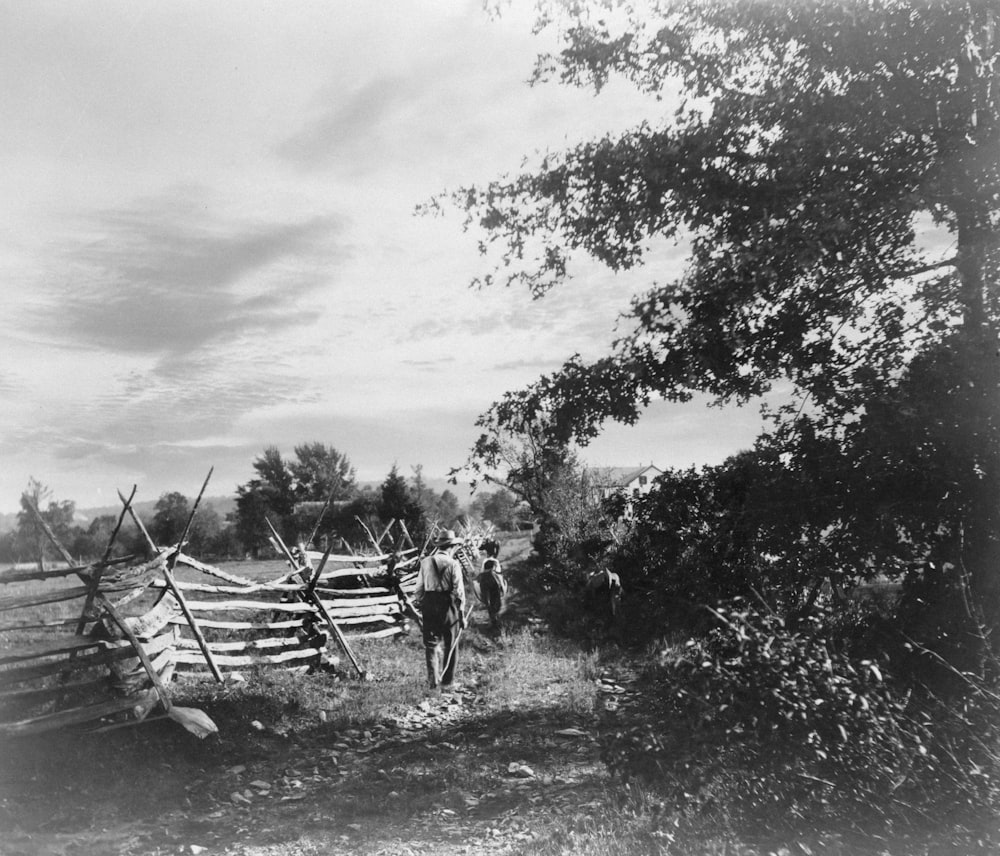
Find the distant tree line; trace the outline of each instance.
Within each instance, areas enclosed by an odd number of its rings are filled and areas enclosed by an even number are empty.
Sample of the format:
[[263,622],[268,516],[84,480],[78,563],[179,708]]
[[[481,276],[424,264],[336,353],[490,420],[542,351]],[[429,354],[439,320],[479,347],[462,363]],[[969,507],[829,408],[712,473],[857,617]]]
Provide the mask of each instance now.
[[[329,538],[339,538],[358,548],[371,543],[365,528],[378,535],[394,520],[402,521],[415,541],[424,539],[435,522],[453,528],[463,513],[476,520],[488,520],[501,529],[515,528],[521,507],[513,495],[503,490],[478,494],[465,510],[453,490],[436,491],[426,483],[422,465],[413,466],[411,478],[404,477],[395,463],[379,486],[358,485],[354,468],[345,454],[320,441],[295,446],[292,457],[285,457],[277,447],[269,446],[253,462],[254,477],[236,488],[236,510],[223,516],[210,504],[202,503],[195,514],[186,538],[186,552],[198,557],[216,559],[272,556],[268,519],[288,544],[310,541],[318,548],[326,546]],[[66,549],[83,562],[102,558],[118,521],[118,514],[101,515],[79,523],[75,501],[54,499],[50,488],[32,478],[22,497],[16,528],[0,535],[0,563],[53,561],[56,553],[28,505],[33,505]],[[176,544],[190,518],[193,501],[179,491],[161,494],[151,514],[138,514],[156,545]],[[144,537],[131,520],[125,520],[115,540],[112,556],[144,555],[149,551]]]

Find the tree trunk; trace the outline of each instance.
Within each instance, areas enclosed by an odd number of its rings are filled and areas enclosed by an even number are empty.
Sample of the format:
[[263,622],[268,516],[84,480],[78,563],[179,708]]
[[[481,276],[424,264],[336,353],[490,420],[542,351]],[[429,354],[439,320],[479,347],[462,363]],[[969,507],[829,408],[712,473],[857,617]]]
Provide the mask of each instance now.
[[989,218],[984,206],[980,211],[968,210],[959,213],[958,244],[958,272],[965,316],[961,331],[962,360],[965,364],[966,392],[960,396],[964,412],[955,413],[960,446],[965,452],[964,473],[955,473],[966,491],[960,559],[972,594],[973,608],[989,633],[994,650],[1000,649],[1000,355],[996,325],[989,320],[987,296],[990,285],[989,257],[996,258],[997,240],[989,225]]

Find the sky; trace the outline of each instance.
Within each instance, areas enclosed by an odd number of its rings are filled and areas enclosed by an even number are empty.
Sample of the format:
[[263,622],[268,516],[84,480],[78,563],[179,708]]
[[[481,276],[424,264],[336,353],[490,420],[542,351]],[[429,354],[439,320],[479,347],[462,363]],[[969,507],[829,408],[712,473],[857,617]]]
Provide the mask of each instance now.
[[[212,466],[209,495],[228,495],[253,476],[252,462],[269,445],[291,456],[296,445],[318,440],[347,455],[361,480],[382,480],[394,464],[407,476],[418,463],[432,479],[463,463],[477,435],[474,419],[507,390],[523,387],[576,352],[591,358],[607,350],[631,295],[675,277],[684,267],[684,247],[662,248],[645,268],[620,276],[580,259],[569,282],[539,301],[517,288],[470,289],[472,279],[489,271],[456,210],[439,217],[416,217],[415,208],[441,192],[517,172],[524,157],[629,127],[665,108],[617,85],[601,93],[527,83],[537,53],[553,47],[552,36],[532,35],[530,12],[514,3],[499,20],[484,14],[480,0],[171,1],[0,2],[0,423],[0,513],[14,510],[31,477],[82,508],[115,503],[118,489],[147,500],[175,490],[193,497]],[[612,427],[582,452],[591,466],[716,464],[751,443],[760,423],[755,408],[735,411],[655,403],[635,428]]]

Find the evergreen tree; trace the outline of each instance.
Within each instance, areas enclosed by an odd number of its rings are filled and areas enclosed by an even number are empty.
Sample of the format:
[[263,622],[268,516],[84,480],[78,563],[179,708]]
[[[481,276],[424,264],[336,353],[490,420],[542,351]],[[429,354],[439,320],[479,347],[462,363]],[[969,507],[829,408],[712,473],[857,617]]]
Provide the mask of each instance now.
[[393,520],[402,520],[413,538],[420,538],[427,528],[423,509],[417,501],[406,479],[399,473],[397,465],[394,464],[380,488],[376,509],[379,518],[383,526],[388,525]]

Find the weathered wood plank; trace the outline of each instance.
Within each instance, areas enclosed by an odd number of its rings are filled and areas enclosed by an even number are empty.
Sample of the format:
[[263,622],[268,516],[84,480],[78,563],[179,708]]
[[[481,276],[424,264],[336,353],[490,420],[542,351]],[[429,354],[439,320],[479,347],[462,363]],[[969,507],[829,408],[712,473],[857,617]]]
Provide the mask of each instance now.
[[[176,586],[183,591],[190,591],[208,593],[245,595],[274,592],[279,594],[284,593],[292,593],[302,590],[303,585],[292,583],[280,583],[252,584],[243,586],[175,581]],[[162,579],[156,579],[151,582],[151,587],[158,589],[168,588],[166,581]]]
[[[355,569],[361,564],[366,566],[372,564],[381,564],[386,562],[390,558],[390,554],[365,555],[335,554],[331,554],[328,560],[328,564],[332,563],[341,564],[349,564]],[[318,563],[322,558],[325,553],[318,551],[306,551],[305,554],[309,561]]]
[[[152,667],[138,639],[126,624],[119,612],[103,592],[99,591],[95,595],[95,599],[119,629],[122,634],[131,642],[148,672],[156,690],[160,702],[169,714],[171,708],[171,703],[167,689],[160,681],[159,676]],[[32,512],[37,522],[51,542],[68,565],[74,564],[71,556],[59,540],[35,504],[31,502],[25,503]]]
[[105,573],[100,582],[99,591],[105,594],[146,587],[156,573],[160,572],[166,565],[167,555],[161,554],[141,564],[118,569],[113,573]]
[[182,564],[207,574],[227,581],[235,585],[253,585],[255,581],[245,578],[230,574],[214,566],[202,562],[181,552],[177,557],[176,564]]
[[95,570],[91,578],[89,591],[79,617],[76,629],[76,634],[82,634],[86,626],[92,619],[92,609],[97,593],[100,582],[108,565],[114,545],[127,511],[130,507],[138,486],[133,485],[132,491],[122,511],[119,516],[111,534],[100,564]]
[[15,722],[0,723],[0,733],[11,735],[22,735],[30,733],[38,733],[98,719],[134,708],[145,699],[128,698],[113,700],[99,704],[76,709],[65,710]]
[[231,600],[229,601],[188,601],[188,607],[195,611],[220,612],[246,610],[260,610],[272,612],[303,613],[311,613],[316,612],[316,608],[310,604],[299,602],[290,602],[286,603],[251,600]]
[[[281,648],[296,648],[301,646],[301,640],[294,636],[282,636],[284,637],[267,638],[254,640],[218,641],[208,643],[212,654],[237,651],[263,650]],[[178,651],[197,650],[198,646],[196,640],[179,638],[176,645]]]
[[328,610],[332,618],[337,619],[358,616],[366,616],[393,615],[401,613],[401,607],[397,603],[393,604],[349,607],[333,608]]
[[85,597],[89,590],[88,586],[74,586],[50,591],[21,595],[9,596],[0,598],[0,611],[7,611],[61,602]]
[[97,568],[110,567],[133,561],[135,557],[130,555],[109,560],[105,563],[40,570],[36,567],[32,569],[17,569],[0,572],[0,585],[35,580],[42,581],[76,575],[85,575],[90,576]]
[[322,596],[326,593],[324,589],[316,589],[317,593],[321,596],[320,598],[327,609],[333,609],[363,606],[377,606],[389,604],[398,604],[398,597],[394,595],[376,596],[360,598],[342,598],[330,599]]
[[403,632],[402,627],[395,626],[382,630],[353,634],[348,634],[348,638],[375,638],[386,637],[399,634]]
[[393,594],[393,590],[385,586],[372,586],[363,588],[345,588],[317,587],[316,590],[333,597],[342,596],[354,596],[361,597],[387,595]]
[[[150,678],[141,663],[136,657],[127,662],[129,668],[120,670],[115,674],[111,683],[116,691],[129,695],[133,695],[137,692],[148,687],[150,683]],[[165,684],[169,683],[176,665],[176,649],[171,647],[161,651],[150,659],[152,666],[160,677],[161,682]]]
[[122,597],[112,600],[109,598],[108,600],[116,610],[136,599],[144,595],[147,591],[145,587],[136,587],[126,592]]
[[[77,672],[86,668],[107,666],[129,658],[136,659],[135,649],[127,640],[101,641],[101,649],[94,653],[81,655],[71,659],[63,658],[31,666],[21,665],[13,665],[0,672],[0,686],[7,686],[65,672]],[[143,645],[144,652],[149,655],[157,653],[174,642],[172,636],[164,634]]]
[[[317,608],[324,621],[331,631],[338,644],[352,664],[358,675],[363,678],[365,674],[342,632],[330,615],[314,589],[317,580],[312,580],[302,597]],[[274,540],[279,546],[281,552],[292,568],[299,568],[300,566],[282,540],[280,534],[265,514],[265,520],[270,530]],[[325,563],[330,553],[326,553],[320,561]],[[307,568],[311,567],[311,563],[306,561]]]
[[60,696],[73,695],[90,691],[99,690],[107,691],[109,685],[107,674],[99,677],[81,681],[69,682],[63,682],[45,687],[32,687],[0,691],[0,706],[10,706],[22,704],[37,704],[49,698]]
[[86,637],[73,635],[57,636],[53,635],[50,639],[40,642],[11,647],[0,650],[0,665],[81,651],[93,648],[103,647],[105,643],[101,640],[91,639]]
[[[153,665],[156,672],[160,668],[156,666],[157,656],[164,652],[171,653],[174,649],[177,641],[180,637],[178,628],[172,627],[166,632],[161,634],[142,644],[143,650],[147,657]],[[116,662],[111,669],[119,676],[126,675],[131,671],[138,669],[142,666],[140,659],[135,656],[123,658],[122,662]],[[128,653],[135,654],[133,650]]]
[[[312,669],[315,664],[308,662],[293,661],[289,663],[279,664],[275,664],[272,668],[281,669],[282,672],[294,674],[306,674]],[[187,680],[202,680],[211,677],[211,673],[204,670],[198,670],[190,667],[184,668],[179,667],[176,674],[184,676]],[[151,720],[161,717],[153,717]]]
[[[218,655],[215,659],[218,666],[243,667],[261,664],[278,664],[290,661],[319,657],[320,649],[316,648],[304,648],[273,654],[247,655]],[[178,665],[204,665],[204,659],[199,652],[178,650],[176,654],[176,661]]]
[[[199,618],[199,625],[205,628],[237,630],[274,630],[293,629],[302,627],[303,623],[302,619],[295,619],[271,622],[257,622]],[[171,618],[170,623],[182,626],[188,626],[184,618]]]
[[153,637],[165,626],[179,616],[183,616],[180,604],[172,594],[166,593],[157,603],[154,607],[142,616],[125,618],[126,622],[139,639]]
[[[194,615],[187,605],[186,600],[173,575],[177,560],[193,521],[196,512],[214,469],[212,466],[196,498],[186,523],[177,543],[176,550],[168,560],[163,570],[164,579],[180,606],[184,616],[214,677],[220,684],[224,680],[220,671],[214,661],[210,650]],[[155,548],[155,545],[139,518],[133,511],[133,516],[145,539],[150,546]]]
[[9,624],[0,626],[0,633],[14,632],[19,631],[75,626],[79,620],[75,617],[72,618],[56,619],[25,624]]
[[373,565],[375,566],[358,568],[358,567],[329,570],[324,570],[320,577],[320,582],[327,581],[333,579],[365,577],[376,577],[385,574],[385,565]]
[[350,625],[354,624],[379,623],[390,623],[395,624],[398,620],[399,612],[394,614],[376,615],[364,615],[340,617],[336,619],[339,624]]

